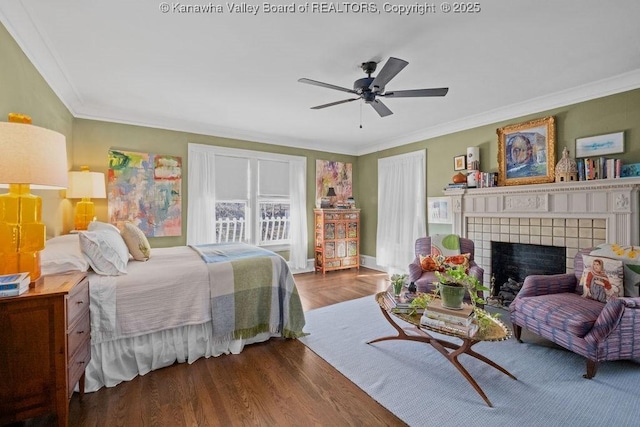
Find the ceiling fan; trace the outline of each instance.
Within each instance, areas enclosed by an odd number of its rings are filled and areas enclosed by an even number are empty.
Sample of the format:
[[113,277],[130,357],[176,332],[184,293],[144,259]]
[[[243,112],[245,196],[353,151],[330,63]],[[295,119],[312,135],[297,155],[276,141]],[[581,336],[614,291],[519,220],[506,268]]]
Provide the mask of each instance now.
[[385,86],[403,69],[408,65],[408,62],[398,58],[390,57],[376,77],[370,76],[376,69],[377,63],[373,61],[365,62],[361,64],[361,68],[368,76],[355,81],[352,89],[342,87],[305,78],[299,78],[299,82],[332,89],[357,95],[357,97],[334,102],[313,107],[310,109],[319,109],[363,99],[365,103],[370,104],[373,108],[381,117],[385,117],[394,113],[376,97],[398,98],[405,97],[425,97],[444,96],[448,93],[448,88],[419,89],[412,90],[385,91]]

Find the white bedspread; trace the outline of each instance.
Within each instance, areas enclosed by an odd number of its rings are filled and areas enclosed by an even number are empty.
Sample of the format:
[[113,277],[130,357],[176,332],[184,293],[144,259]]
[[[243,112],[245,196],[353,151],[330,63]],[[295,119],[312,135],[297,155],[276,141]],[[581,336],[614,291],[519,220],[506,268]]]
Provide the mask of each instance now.
[[199,358],[240,353],[246,344],[264,341],[282,334],[273,331],[261,333],[249,338],[233,339],[214,338],[210,292],[209,269],[196,251],[187,246],[166,248],[154,248],[151,259],[146,262],[130,261],[127,268],[129,274],[115,277],[107,277],[89,273],[91,303],[91,359],[85,371],[86,377],[85,392],[95,391],[105,386],[110,387],[157,369],[169,366],[177,361],[191,363]]
[[92,343],[96,344],[120,338],[133,337],[168,329],[190,325],[203,324],[211,319],[208,270],[206,265],[194,250],[186,246],[165,248],[154,248],[152,257],[147,262],[129,261],[127,268],[128,274],[114,277],[100,276],[93,273],[89,273],[91,301]]

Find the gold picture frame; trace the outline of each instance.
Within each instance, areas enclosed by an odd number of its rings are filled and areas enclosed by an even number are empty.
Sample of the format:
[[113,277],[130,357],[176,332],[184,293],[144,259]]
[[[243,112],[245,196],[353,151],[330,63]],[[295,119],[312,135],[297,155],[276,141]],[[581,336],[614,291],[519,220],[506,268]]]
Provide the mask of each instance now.
[[550,116],[518,124],[505,126],[497,129],[498,141],[498,166],[499,170],[498,181],[498,186],[513,185],[523,185],[555,182],[555,118]]

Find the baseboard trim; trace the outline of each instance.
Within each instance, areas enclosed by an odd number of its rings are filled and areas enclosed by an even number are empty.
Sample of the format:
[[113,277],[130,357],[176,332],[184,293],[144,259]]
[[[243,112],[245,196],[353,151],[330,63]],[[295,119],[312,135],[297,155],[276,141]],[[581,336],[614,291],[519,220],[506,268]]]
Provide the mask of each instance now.
[[365,255],[360,255],[360,265],[367,268],[383,272],[386,272],[386,269],[384,267],[377,265],[375,257],[373,257]]
[[[386,272],[386,270],[384,267],[377,265],[375,257],[364,255],[360,255],[360,266],[379,271]],[[308,259],[306,267],[303,269],[291,269],[292,274],[297,274],[313,272],[315,271],[314,259]]]

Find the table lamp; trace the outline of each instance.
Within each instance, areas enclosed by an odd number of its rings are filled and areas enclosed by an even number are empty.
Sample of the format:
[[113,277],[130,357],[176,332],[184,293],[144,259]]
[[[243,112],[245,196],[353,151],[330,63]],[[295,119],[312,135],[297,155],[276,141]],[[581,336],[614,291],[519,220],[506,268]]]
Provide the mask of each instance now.
[[331,198],[330,199],[330,207],[335,207],[335,204],[337,199],[337,195],[335,191],[334,187],[329,187],[327,193],[327,197]]
[[90,172],[88,166],[81,166],[81,171],[73,171],[69,172],[69,184],[66,194],[67,198],[81,198],[82,200],[77,203],[74,224],[75,230],[86,230],[89,223],[95,219],[95,207],[90,198],[106,198],[104,174],[99,172]]
[[0,184],[8,184],[9,192],[0,195],[0,274],[28,272],[33,283],[41,276],[40,261],[40,251],[44,249],[45,235],[45,225],[41,222],[42,208],[41,197],[30,194],[30,189],[64,189],[67,185],[67,161],[65,137],[61,134],[50,130],[31,125],[31,118],[25,115],[10,113],[8,122],[0,122]]

